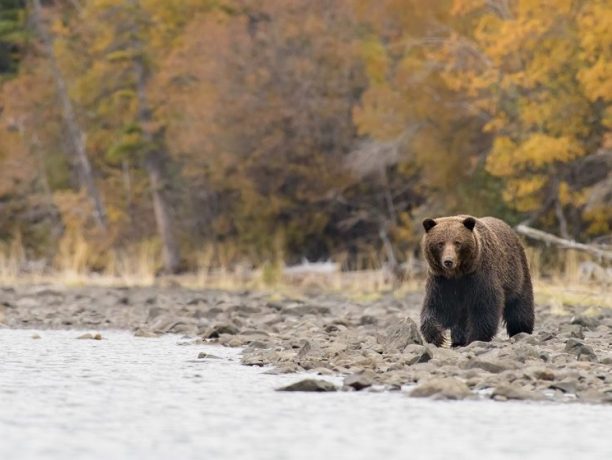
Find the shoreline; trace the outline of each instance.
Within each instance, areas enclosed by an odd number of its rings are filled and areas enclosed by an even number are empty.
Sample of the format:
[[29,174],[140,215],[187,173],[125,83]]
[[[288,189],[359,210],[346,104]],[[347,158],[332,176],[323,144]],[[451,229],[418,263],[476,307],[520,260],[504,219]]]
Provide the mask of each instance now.
[[502,327],[493,342],[475,342],[461,349],[438,348],[422,343],[416,328],[422,298],[420,293],[388,294],[375,299],[357,300],[336,294],[322,293],[294,296],[250,291],[194,290],[181,287],[57,287],[45,285],[0,287],[0,322],[13,329],[76,329],[90,331],[127,330],[138,336],[149,337],[167,333],[182,334],[200,342],[243,348],[242,364],[253,366],[271,365],[275,373],[313,372],[323,375],[345,375],[345,384],[359,390],[381,384],[387,389],[396,389],[404,385],[415,385],[422,396],[438,399],[464,399],[474,392],[489,391],[493,400],[524,400],[565,402],[575,394],[573,401],[592,403],[612,403],[612,309],[566,305],[562,311],[553,303],[536,305],[536,328],[532,336],[524,334],[508,339]]

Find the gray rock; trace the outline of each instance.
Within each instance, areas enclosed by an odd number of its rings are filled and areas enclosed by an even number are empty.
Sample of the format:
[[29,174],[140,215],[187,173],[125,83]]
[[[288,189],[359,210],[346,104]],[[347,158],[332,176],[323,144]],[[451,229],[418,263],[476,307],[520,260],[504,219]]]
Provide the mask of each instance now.
[[149,338],[156,337],[159,335],[148,329],[138,327],[134,332],[134,336],[138,337],[142,337]]
[[565,351],[576,356],[578,360],[596,361],[597,357],[592,348],[588,346],[579,340],[571,338],[566,342]]
[[17,305],[7,300],[3,300],[1,301],[0,302],[0,306],[7,308],[17,308]]
[[600,363],[608,365],[612,365],[612,356],[606,356],[600,360]]
[[231,324],[217,324],[211,328],[204,334],[206,338],[218,338],[222,334],[234,335],[239,333],[239,329],[235,326]]
[[291,374],[297,372],[301,370],[297,365],[291,364],[287,364],[285,365],[280,365],[282,366],[272,368],[262,372],[262,374],[269,375],[276,375]]
[[580,401],[587,403],[598,403],[596,404],[605,403],[612,403],[612,394],[602,391],[591,389],[578,393],[577,396]]
[[302,346],[298,352],[296,356],[297,361],[304,359],[312,349],[312,346],[309,341],[305,340]]
[[555,373],[548,369],[544,368],[531,368],[533,369],[528,369],[524,372],[528,377],[537,380],[554,381],[555,377]]
[[546,342],[555,338],[556,335],[550,331],[547,330],[538,332],[537,336],[540,343]]
[[434,353],[427,347],[420,345],[413,344],[409,344],[403,351],[403,359],[402,361],[409,365],[428,362],[434,357]]
[[344,386],[353,388],[358,391],[371,386],[374,384],[374,378],[375,374],[371,371],[363,371],[345,377],[344,382]]
[[378,323],[378,319],[375,316],[371,315],[362,315],[360,319],[359,324],[362,325],[375,325]]
[[584,339],[583,326],[578,324],[565,324],[560,326],[559,330],[560,334],[564,335],[571,338]]
[[507,384],[500,384],[494,388],[492,395],[491,395],[493,399],[518,400],[540,400],[544,396],[539,393],[529,391],[522,388],[517,385]]
[[200,359],[223,359],[215,355],[204,352],[200,352],[197,358]]
[[378,335],[378,342],[382,345],[384,350],[388,352],[403,352],[406,347],[410,344],[415,344],[422,345],[423,341],[421,337],[416,323],[410,318],[405,318],[405,319],[387,328],[384,333]]
[[80,340],[102,340],[102,337],[100,333],[93,334],[91,333],[86,333],[76,337],[76,338]]
[[527,340],[521,342],[514,345],[511,349],[511,357],[521,362],[524,362],[531,359],[534,360],[540,360],[540,353],[538,349],[534,346],[528,343],[527,344]]
[[278,388],[277,391],[290,391],[313,392],[330,392],[337,391],[337,387],[332,383],[324,380],[316,379],[305,379],[284,387]]
[[476,353],[476,354],[480,354],[488,351],[496,347],[492,342],[476,341],[471,342],[471,343],[464,347],[457,348],[457,350],[464,351],[462,352],[468,351],[472,351]]
[[433,352],[433,356],[436,361],[437,362],[443,365],[451,364],[458,365],[461,361],[465,359],[464,355],[456,351],[456,349],[450,349],[437,347],[433,347],[428,349]]
[[34,309],[40,306],[40,302],[38,299],[30,297],[22,297],[17,300],[16,304],[17,308],[24,309]]
[[325,306],[315,305],[298,305],[283,309],[284,313],[291,315],[299,316],[310,315],[326,315],[330,313],[330,308]]
[[481,369],[488,372],[496,374],[508,370],[514,369],[516,366],[511,362],[503,360],[491,359],[472,358],[461,366],[465,369]]
[[576,315],[571,319],[570,323],[574,325],[579,325],[589,329],[593,329],[597,327],[600,322],[598,318],[591,316],[580,315]]
[[556,389],[562,391],[563,393],[574,394],[577,392],[578,384],[577,380],[569,379],[565,379],[565,380],[551,384],[548,388]]
[[149,321],[153,320],[164,313],[164,308],[156,306],[149,308],[148,315],[148,319]]
[[521,332],[511,337],[510,340],[513,343],[525,340],[533,337],[532,335],[524,332]]
[[251,349],[266,349],[270,347],[270,344],[262,341],[261,341],[256,340],[254,341],[249,342],[246,348]]
[[433,379],[419,385],[410,392],[410,397],[432,397],[436,399],[443,399],[458,400],[473,396],[467,385],[462,381],[456,378],[450,378],[445,378]]

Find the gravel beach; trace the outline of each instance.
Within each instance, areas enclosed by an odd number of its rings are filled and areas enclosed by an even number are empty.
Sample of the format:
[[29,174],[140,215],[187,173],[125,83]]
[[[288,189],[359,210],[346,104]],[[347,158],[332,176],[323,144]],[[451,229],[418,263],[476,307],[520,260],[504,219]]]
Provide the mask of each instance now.
[[[0,326],[19,329],[74,329],[92,331],[82,339],[104,339],[104,329],[126,329],[141,337],[172,333],[184,335],[195,343],[205,342],[243,348],[242,364],[252,366],[270,366],[269,373],[290,373],[308,370],[322,375],[339,374],[345,376],[343,389],[353,391],[390,391],[409,386],[411,396],[439,399],[549,400],[567,402],[612,403],[612,310],[565,306],[561,314],[549,305],[536,305],[536,328],[533,335],[520,334],[509,340],[502,327],[492,343],[475,342],[464,348],[454,349],[423,344],[417,328],[422,293],[384,295],[374,300],[356,300],[329,293],[290,296],[260,292],[232,292],[209,290],[192,290],[180,287],[133,287],[129,288],[30,286],[0,287]],[[312,390],[313,382],[307,382],[307,388]]]

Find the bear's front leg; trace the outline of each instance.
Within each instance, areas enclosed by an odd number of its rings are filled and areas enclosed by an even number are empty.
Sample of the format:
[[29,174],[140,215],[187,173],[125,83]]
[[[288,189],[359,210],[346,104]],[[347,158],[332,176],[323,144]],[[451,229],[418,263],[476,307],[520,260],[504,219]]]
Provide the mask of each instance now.
[[455,325],[451,327],[451,347],[461,347],[467,345],[468,341],[468,330],[467,313],[464,312],[459,318],[459,321]]
[[420,330],[422,335],[426,342],[431,343],[438,347],[442,346],[445,341],[444,334],[444,330],[434,318],[422,315],[421,319],[421,323]]
[[503,294],[493,291],[488,293],[484,293],[473,300],[468,313],[467,323],[468,339],[466,345],[474,341],[482,341],[487,342],[492,340],[495,336],[497,332],[503,306]]

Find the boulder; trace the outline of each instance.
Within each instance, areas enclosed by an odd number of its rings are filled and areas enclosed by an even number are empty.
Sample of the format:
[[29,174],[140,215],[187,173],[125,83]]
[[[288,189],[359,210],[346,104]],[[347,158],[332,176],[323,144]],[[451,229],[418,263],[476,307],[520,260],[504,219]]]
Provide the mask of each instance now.
[[355,373],[345,377],[344,382],[343,381],[345,387],[349,387],[354,389],[358,391],[371,386],[374,384],[374,373],[371,371],[364,371],[362,372]]
[[410,344],[422,345],[423,341],[416,323],[411,318],[406,318],[401,321],[388,327],[384,332],[378,335],[378,341],[386,352],[403,352],[406,347]]
[[313,392],[330,392],[337,391],[337,387],[332,383],[324,380],[318,379],[305,379],[294,383],[277,389],[277,391],[290,391]]
[[436,399],[442,399],[459,400],[471,396],[472,394],[467,385],[462,381],[456,378],[440,378],[438,379],[433,379],[419,385],[411,391],[410,396],[413,397],[432,397]]
[[588,346],[581,341],[573,338],[571,338],[566,341],[565,351],[576,356],[578,360],[596,361],[597,357],[592,348]]

